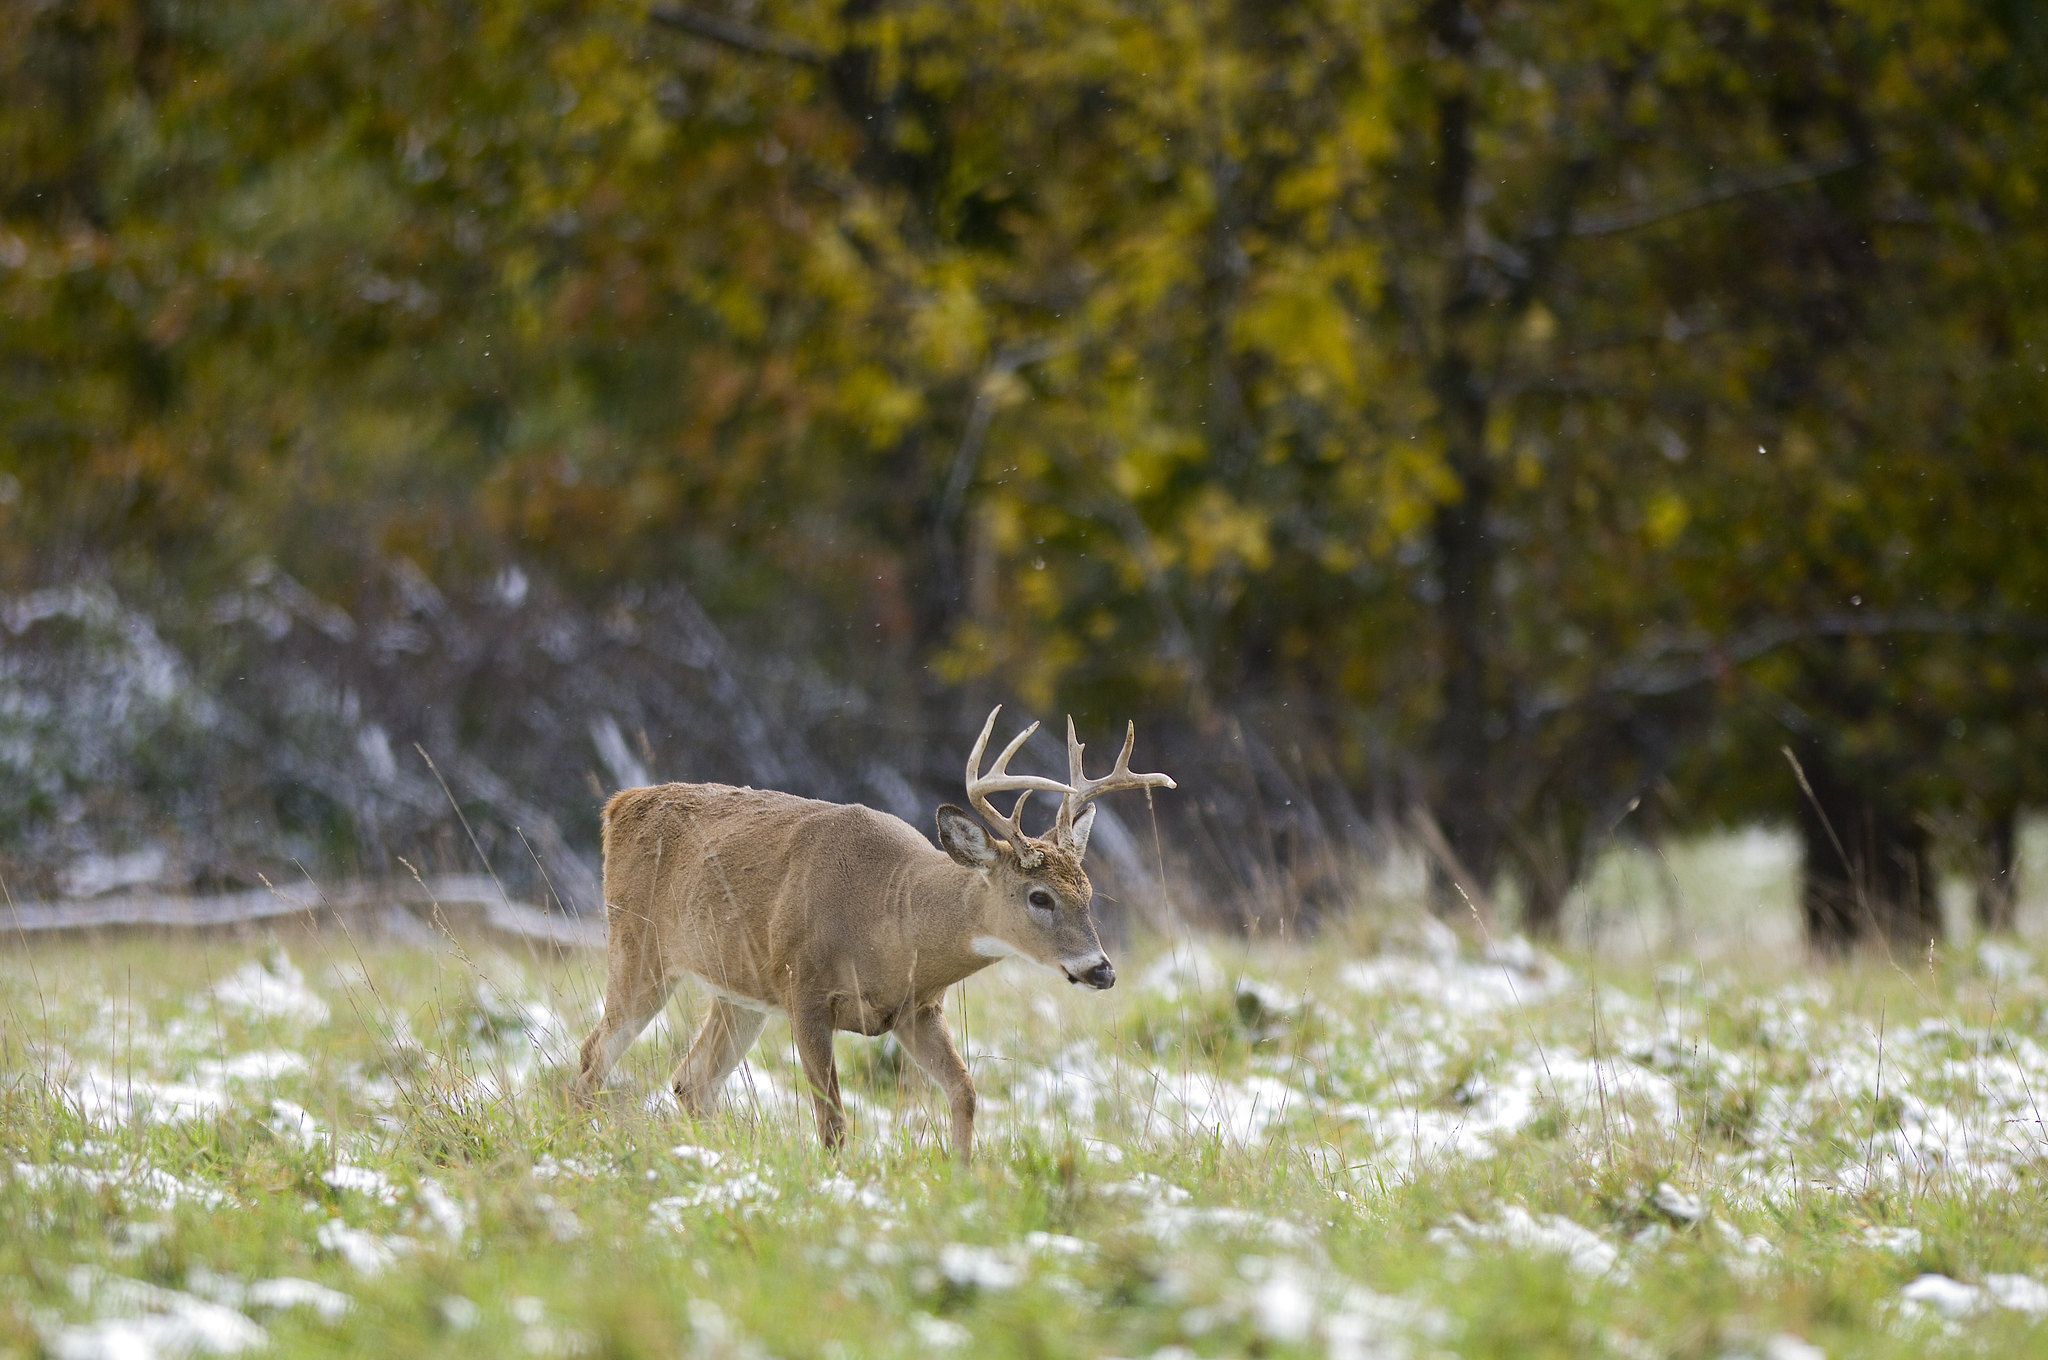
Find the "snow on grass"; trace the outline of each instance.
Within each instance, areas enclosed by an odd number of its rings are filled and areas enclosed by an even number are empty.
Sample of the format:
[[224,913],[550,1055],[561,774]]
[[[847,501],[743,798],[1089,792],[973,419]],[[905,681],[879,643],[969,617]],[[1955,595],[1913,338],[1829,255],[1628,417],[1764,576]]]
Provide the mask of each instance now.
[[337,1190],[354,1192],[365,1195],[386,1206],[396,1206],[399,1198],[399,1188],[383,1173],[374,1169],[339,1163],[320,1174],[323,1182]]
[[211,1118],[227,1110],[232,1100],[223,1085],[180,1081],[159,1081],[102,1068],[88,1068],[78,1073],[62,1090],[68,1102],[88,1123],[109,1130],[140,1122],[175,1123]]
[[1627,1272],[1616,1245],[1590,1229],[1559,1214],[1535,1215],[1520,1205],[1502,1205],[1494,1221],[1479,1222],[1457,1215],[1448,1226],[1429,1235],[1455,1257],[1470,1259],[1472,1242],[1497,1244],[1517,1251],[1554,1255],[1564,1259],[1574,1271],[1593,1278],[1618,1273],[1625,1279]]
[[[2048,1141],[2035,1098],[2048,1088],[2048,983],[2017,945],[1910,979],[1880,968],[1813,975],[1692,965],[1608,976],[1592,961],[1561,962],[1519,940],[1467,940],[1426,921],[1377,954],[1313,948],[1249,950],[1183,939],[1131,967],[1134,987],[1088,996],[999,969],[973,981],[952,1022],[981,1093],[975,1167],[951,1170],[943,1100],[901,1053],[861,1038],[840,1040],[851,1135],[837,1159],[816,1150],[809,1095],[782,1025],[772,1026],[707,1120],[677,1110],[666,1081],[692,1028],[685,1015],[632,1050],[595,1110],[562,1099],[577,1038],[560,1017],[589,1013],[597,961],[439,955],[398,943],[306,966],[336,998],[322,998],[281,949],[239,959],[171,948],[137,960],[135,996],[105,996],[102,961],[52,948],[0,974],[0,1128],[0,1351],[10,1317],[50,1354],[192,1354],[315,1349],[426,1353],[455,1344],[492,1353],[650,1352],[817,1353],[828,1338],[859,1354],[1003,1353],[1026,1347],[1018,1318],[1061,1316],[1084,1353],[1393,1356],[1514,1351],[1508,1336],[1605,1337],[1564,1349],[1772,1356],[1976,1344],[2048,1318]],[[1687,1330],[1686,1308],[1721,1309],[1722,1323]]]
[[1998,1308],[2032,1317],[2048,1316],[2048,1285],[2030,1276],[2000,1272],[1986,1276],[1981,1285],[1965,1283],[1941,1274],[1926,1273],[1909,1282],[1899,1293],[1901,1310],[1909,1317],[1931,1313],[1953,1320]]
[[93,1321],[44,1326],[44,1343],[56,1360],[147,1360],[155,1356],[230,1355],[266,1345],[268,1335],[264,1328],[235,1308],[190,1294],[81,1265],[69,1271],[67,1279],[73,1299],[93,1312]]
[[345,1293],[310,1280],[293,1277],[278,1277],[245,1282],[237,1278],[213,1272],[203,1267],[194,1267],[187,1277],[188,1289],[194,1294],[227,1307],[244,1311],[281,1312],[303,1308],[327,1325],[339,1325],[353,1306],[353,1300]]
[[250,960],[220,981],[211,991],[212,998],[222,1006],[254,1019],[277,1019],[304,1026],[315,1026],[325,1023],[329,1016],[328,1003],[307,987],[304,976],[280,947],[265,961]]
[[188,1203],[208,1209],[221,1209],[233,1203],[231,1196],[220,1189],[194,1184],[159,1168],[130,1160],[109,1169],[65,1163],[13,1163],[11,1176],[26,1188],[37,1191],[61,1188],[108,1195],[130,1210],[152,1209],[161,1211]]
[[334,1254],[360,1275],[372,1277],[383,1274],[416,1249],[417,1243],[409,1238],[390,1234],[381,1235],[364,1229],[352,1227],[337,1217],[318,1226],[312,1239],[321,1248]]
[[1405,995],[1420,998],[1446,1011],[1470,1015],[1537,1004],[1559,993],[1572,982],[1571,970],[1518,936],[1488,945],[1476,959],[1466,959],[1456,934],[1433,918],[1421,926],[1425,952],[1419,955],[1392,954],[1343,964],[1339,977],[1346,986],[1368,995]]

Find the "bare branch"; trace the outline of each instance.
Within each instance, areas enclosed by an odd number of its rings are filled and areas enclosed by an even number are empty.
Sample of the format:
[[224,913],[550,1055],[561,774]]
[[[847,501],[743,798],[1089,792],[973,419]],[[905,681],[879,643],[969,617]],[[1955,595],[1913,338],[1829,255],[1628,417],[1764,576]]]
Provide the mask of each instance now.
[[808,41],[668,0],[650,6],[648,17],[658,24],[754,55],[775,57],[821,67],[829,60],[829,54]]
[[1928,635],[2048,638],[2048,619],[2030,616],[1953,614],[1930,610],[1880,611],[1829,611],[1803,619],[1769,618],[1722,637],[1690,633],[1668,638],[1632,659],[1619,664],[1577,694],[1550,693],[1524,709],[1526,719],[1570,709],[1601,693],[1651,698],[1672,695],[1706,683],[1732,669],[1790,644],[1825,637]]
[[[1691,193],[1666,200],[1589,215],[1572,222],[1566,230],[1572,237],[1594,237],[1615,234],[1644,227],[1708,206],[1743,197],[1811,182],[1865,164],[1866,156],[1859,151],[1846,151],[1815,160],[1755,168],[1714,181]],[[1556,226],[1536,227],[1531,236],[1554,235]]]
[[998,352],[977,381],[969,415],[942,494],[936,519],[941,533],[948,531],[963,509],[966,493],[974,478],[987,429],[994,412],[994,400],[1003,380],[1021,368],[1035,364],[1069,346],[1072,341],[1058,337],[1041,337]]

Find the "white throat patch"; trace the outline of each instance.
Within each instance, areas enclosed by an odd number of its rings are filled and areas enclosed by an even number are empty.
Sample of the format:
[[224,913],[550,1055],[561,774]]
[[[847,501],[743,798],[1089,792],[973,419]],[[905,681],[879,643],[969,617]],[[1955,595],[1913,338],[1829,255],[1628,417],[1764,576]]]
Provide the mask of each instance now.
[[978,956],[995,959],[1012,956],[1025,957],[1022,952],[1006,941],[992,935],[976,935],[970,942],[971,949]]

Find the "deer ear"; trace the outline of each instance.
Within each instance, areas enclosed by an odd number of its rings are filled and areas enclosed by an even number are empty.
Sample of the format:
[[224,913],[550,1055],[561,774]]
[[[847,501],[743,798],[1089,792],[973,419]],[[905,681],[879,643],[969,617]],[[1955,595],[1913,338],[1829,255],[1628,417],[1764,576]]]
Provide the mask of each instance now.
[[937,823],[940,845],[955,862],[967,868],[980,869],[992,866],[997,860],[997,851],[985,827],[967,812],[953,805],[943,805],[937,811]]
[[1068,839],[1068,845],[1077,860],[1084,856],[1097,810],[1092,803],[1074,821]]

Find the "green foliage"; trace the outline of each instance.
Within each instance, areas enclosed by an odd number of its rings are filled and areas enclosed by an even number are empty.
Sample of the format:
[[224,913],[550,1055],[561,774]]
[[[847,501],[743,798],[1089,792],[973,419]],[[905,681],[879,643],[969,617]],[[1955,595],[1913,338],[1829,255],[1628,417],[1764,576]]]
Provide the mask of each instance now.
[[617,0],[334,6],[14,3],[0,80],[0,527],[11,577],[32,580],[57,551],[139,558],[191,591],[261,557],[347,608],[391,560],[470,580],[521,559],[581,588],[690,574],[733,616],[770,615],[792,593],[861,622],[846,647],[952,684],[1002,684],[1038,707],[1181,710],[1207,732],[1220,712],[1286,699],[1354,781],[1387,748],[1422,757],[1425,790],[1482,878],[1506,861],[1553,901],[1608,824],[1667,775],[1665,814],[1697,820],[1793,805],[1776,750],[1790,734],[1914,805],[1990,815],[2040,793],[2043,438],[2042,32],[2025,8],[1864,0],[1834,6],[1411,3],[765,3],[719,32]]

